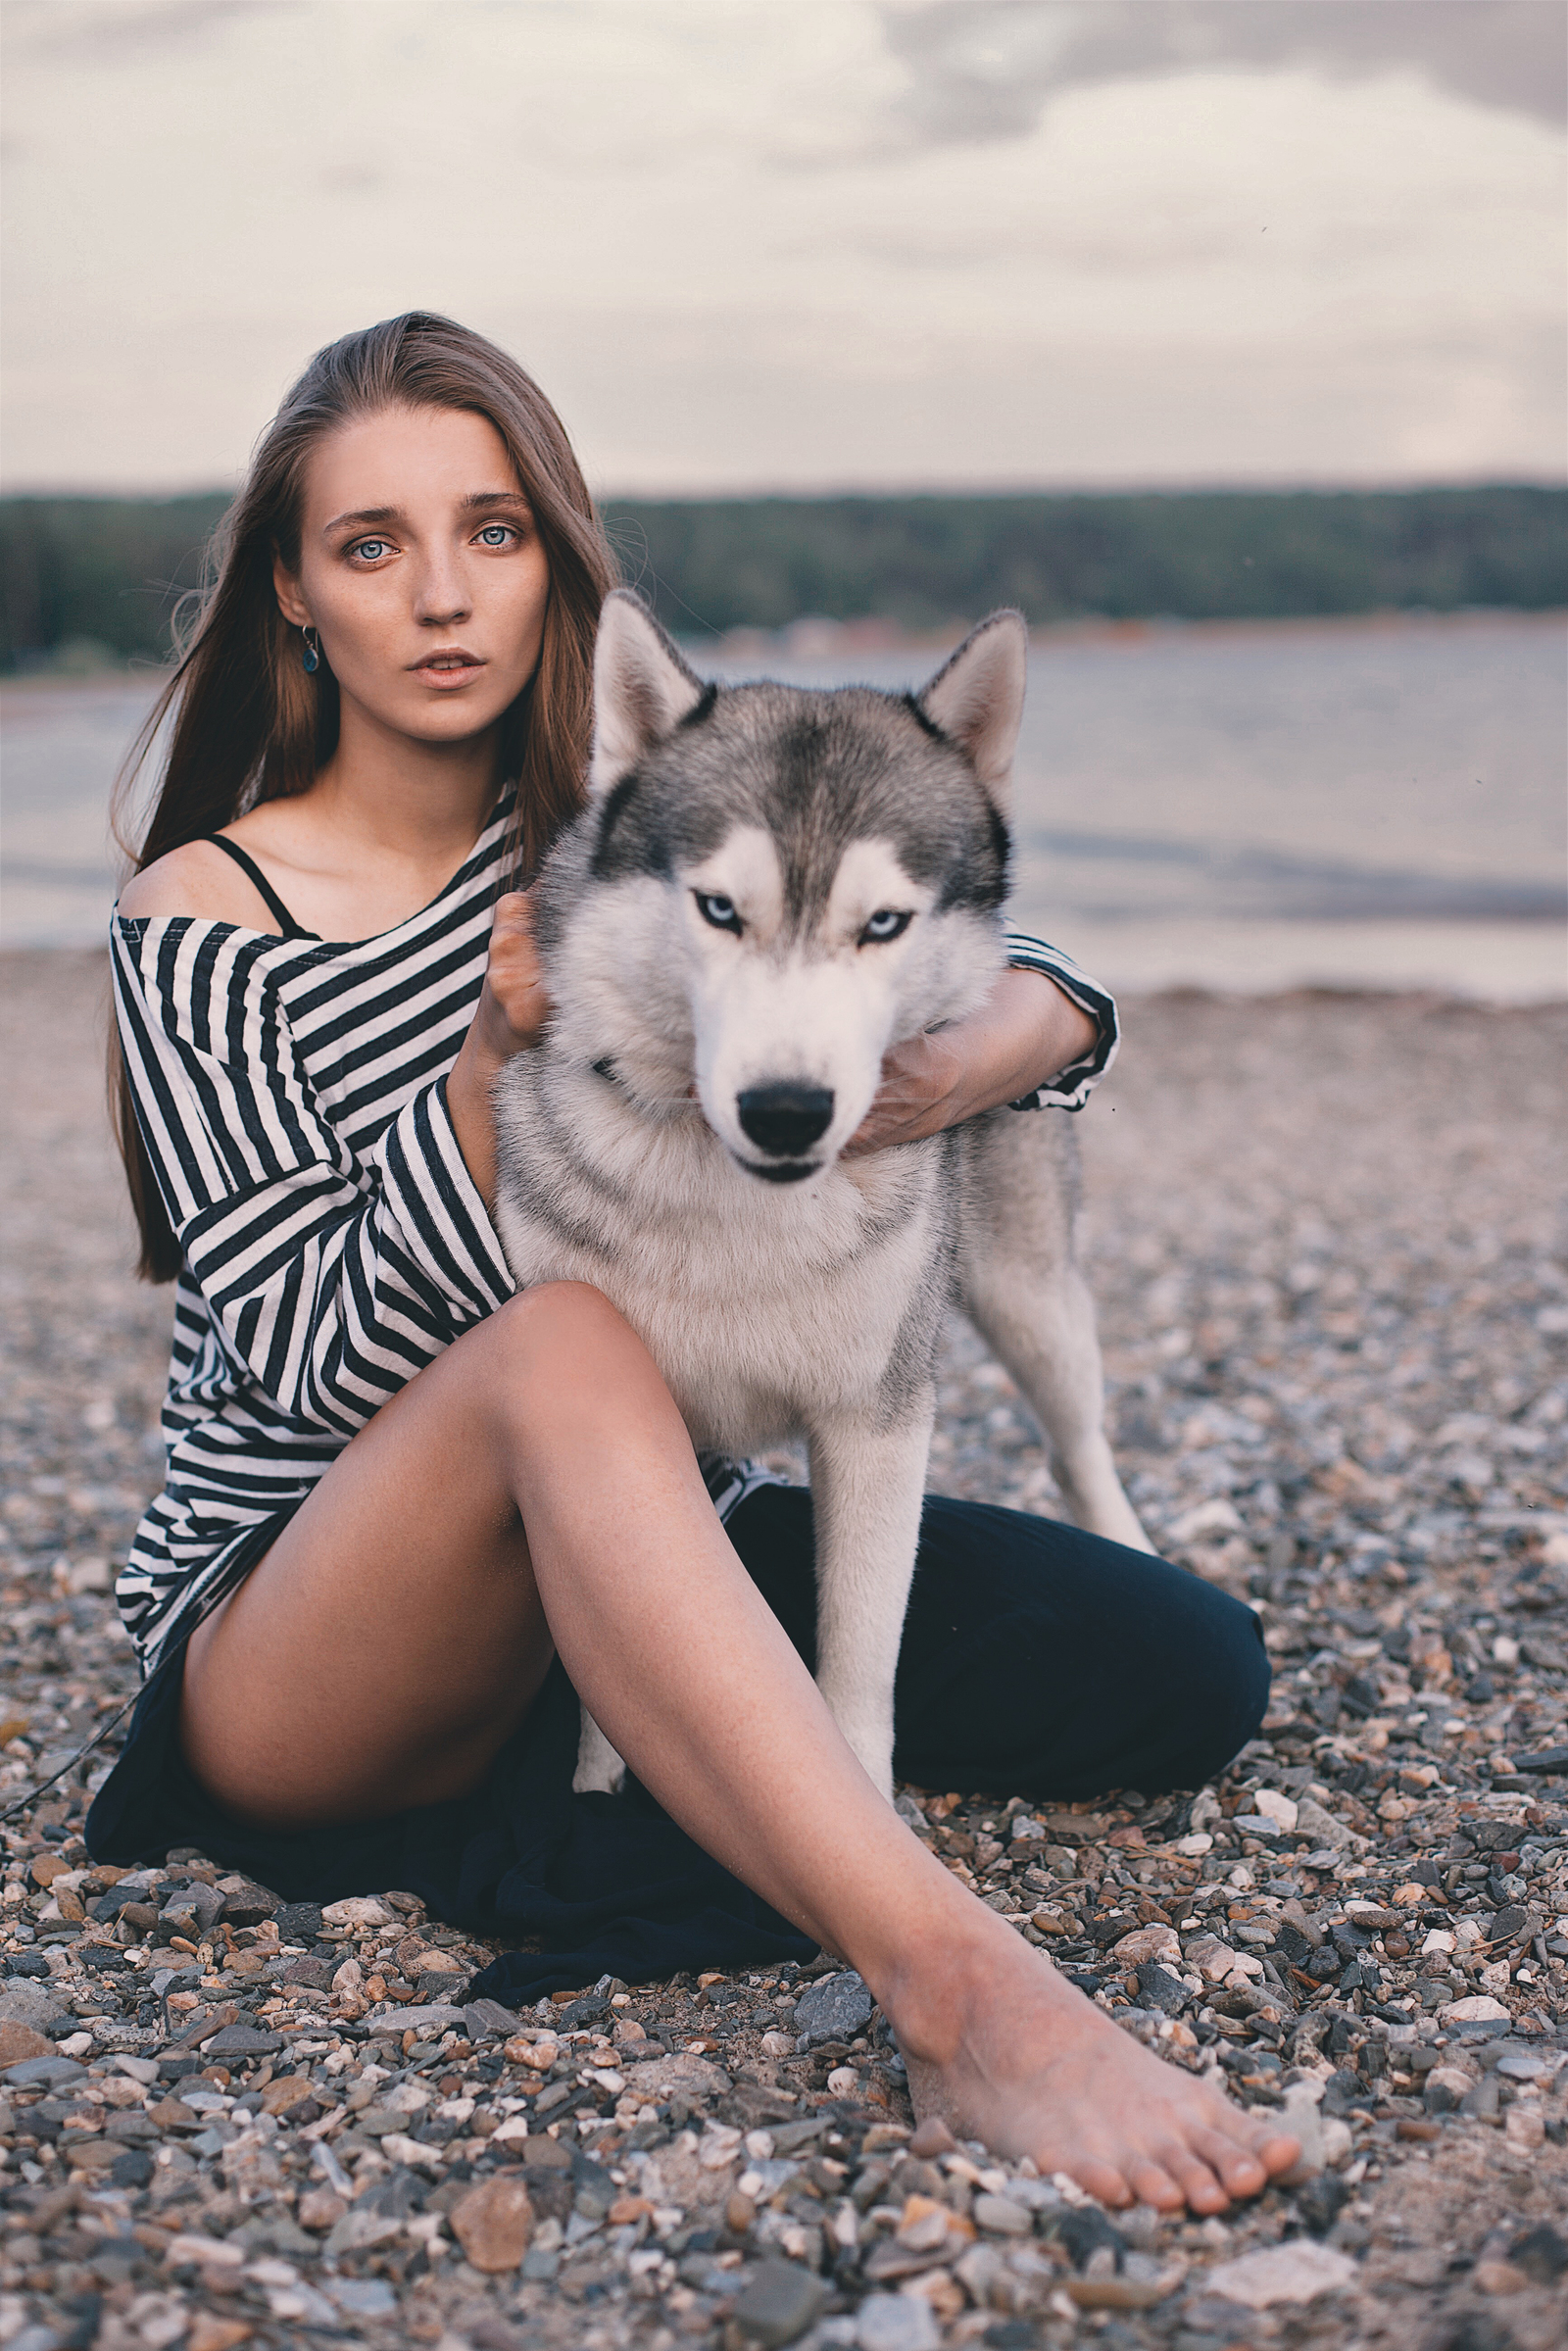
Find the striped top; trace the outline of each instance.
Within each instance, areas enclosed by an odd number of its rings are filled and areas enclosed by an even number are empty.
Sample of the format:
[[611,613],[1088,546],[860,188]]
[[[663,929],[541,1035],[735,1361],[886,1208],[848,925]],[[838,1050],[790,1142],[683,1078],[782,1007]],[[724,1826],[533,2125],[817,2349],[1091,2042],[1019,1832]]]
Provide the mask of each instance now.
[[[504,881],[508,798],[440,895],[389,932],[351,944],[281,938],[223,922],[180,916],[114,918],[111,943],[118,1017],[135,1111],[182,1254],[163,1420],[168,1477],[137,1529],[116,1592],[144,1668],[226,1588],[224,1571],[257,1554],[258,1530],[286,1517],[373,1412],[450,1343],[496,1308],[513,1291],[499,1241],[457,1143],[444,1089],[483,985],[493,903]],[[1048,973],[1100,1023],[1097,1049],[1018,1107],[1080,1106],[1116,1049],[1113,1001],[1054,949],[1009,933],[1009,960]]]

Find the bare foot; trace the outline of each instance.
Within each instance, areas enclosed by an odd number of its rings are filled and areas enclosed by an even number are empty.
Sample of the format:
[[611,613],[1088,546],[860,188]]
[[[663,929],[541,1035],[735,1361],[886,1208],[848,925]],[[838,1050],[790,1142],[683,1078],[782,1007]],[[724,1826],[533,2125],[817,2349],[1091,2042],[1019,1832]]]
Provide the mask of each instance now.
[[1244,2114],[1222,2091],[1151,2055],[999,1920],[1002,1940],[987,1933],[980,1947],[950,1963],[940,2002],[931,2002],[925,1984],[886,2002],[906,2061],[916,2116],[938,2115],[960,2136],[977,2137],[1001,2157],[1031,2157],[1043,2175],[1063,2171],[1103,2203],[1218,2213],[1291,2168],[1300,2152],[1297,2139]]

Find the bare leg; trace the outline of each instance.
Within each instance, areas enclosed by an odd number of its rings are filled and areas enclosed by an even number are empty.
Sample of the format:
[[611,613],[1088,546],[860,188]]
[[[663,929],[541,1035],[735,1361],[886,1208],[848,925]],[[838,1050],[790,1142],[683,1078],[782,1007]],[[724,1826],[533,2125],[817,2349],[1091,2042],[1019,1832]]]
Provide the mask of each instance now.
[[525,1295],[432,1364],[355,1440],[260,1568],[191,1647],[184,1731],[192,1765],[221,1798],[265,1820],[331,1819],[447,1794],[473,1782],[532,1698],[556,1644],[595,1719],[661,1801],[699,1842],[787,1916],[859,1968],[901,2036],[918,2100],[1004,2150],[1070,2172],[1104,2198],[1217,2211],[1295,2160],[1296,2142],[1257,2127],[1214,2091],[1147,2055],[939,1865],[878,1794],[843,1739],[804,1665],[737,1560],[710,1507],[678,1414],[642,1345],[597,1293],[563,1284]]

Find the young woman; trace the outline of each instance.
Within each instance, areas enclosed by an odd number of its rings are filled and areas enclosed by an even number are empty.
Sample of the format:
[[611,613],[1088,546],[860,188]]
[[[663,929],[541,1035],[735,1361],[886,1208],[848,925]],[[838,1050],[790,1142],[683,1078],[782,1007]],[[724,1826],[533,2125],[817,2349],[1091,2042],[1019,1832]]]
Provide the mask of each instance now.
[[[423,1881],[452,1915],[511,1921],[554,1940],[613,1930],[645,1973],[822,1943],[858,1967],[897,2032],[919,2105],[1104,2197],[1215,2212],[1290,2164],[1297,2147],[1144,2051],[934,1859],[863,1777],[811,1682],[810,1499],[741,1465],[699,1465],[668,1395],[637,1338],[596,1291],[558,1284],[514,1297],[492,1226],[491,1081],[550,1016],[514,874],[527,875],[577,800],[589,742],[595,618],[615,567],[559,419],[514,362],[447,320],[416,313],[321,352],[283,404],[225,525],[217,575],[162,707],[174,716],[161,794],[114,924],[125,1153],[151,1278],[177,1278],[165,1488],[137,1532],[119,1598],[149,1674],[124,1752],[93,1808],[92,1850],[127,1861],[190,1840],[297,1893]],[[899,1768],[919,1784],[1038,1796],[1196,1785],[1232,1755],[1260,1720],[1268,1674],[1250,1611],[1158,1561],[1021,1514],[931,1502],[899,1670]],[[983,1012],[897,1050],[858,1147],[889,1148],[1003,1102],[1079,1104],[1114,1038],[1110,1003],[1052,951],[1022,940]],[[575,1689],[652,1797],[569,1798]]]

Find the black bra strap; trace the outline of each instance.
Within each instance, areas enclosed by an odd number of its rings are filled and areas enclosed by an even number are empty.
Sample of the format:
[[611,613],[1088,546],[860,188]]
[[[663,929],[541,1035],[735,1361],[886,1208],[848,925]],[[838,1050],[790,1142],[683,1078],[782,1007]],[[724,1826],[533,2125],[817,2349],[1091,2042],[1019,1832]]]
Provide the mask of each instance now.
[[317,940],[320,935],[308,932],[299,925],[253,858],[234,842],[220,834],[201,837],[224,853],[246,873],[277,921],[281,936],[291,940]]

